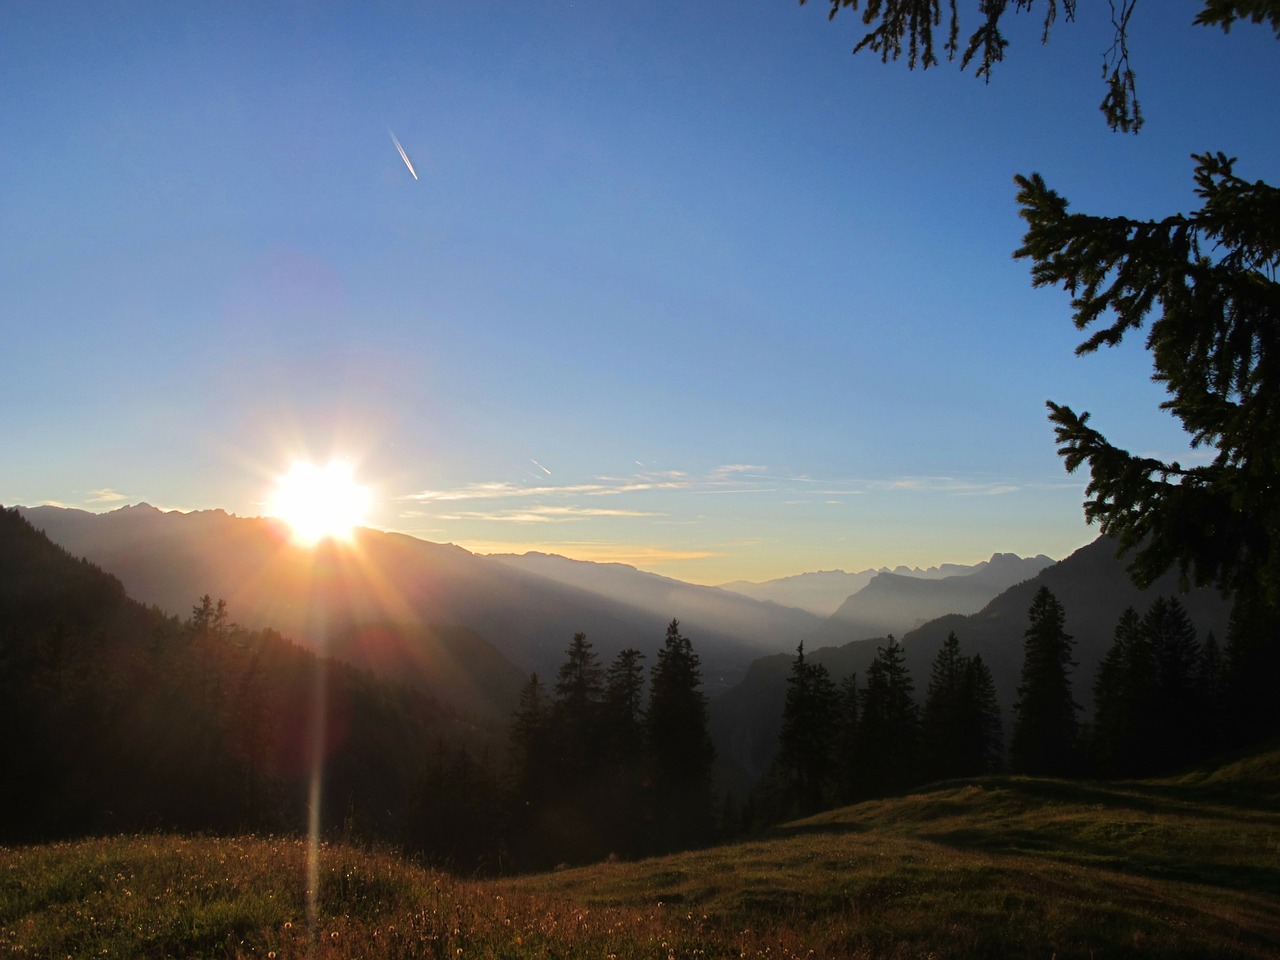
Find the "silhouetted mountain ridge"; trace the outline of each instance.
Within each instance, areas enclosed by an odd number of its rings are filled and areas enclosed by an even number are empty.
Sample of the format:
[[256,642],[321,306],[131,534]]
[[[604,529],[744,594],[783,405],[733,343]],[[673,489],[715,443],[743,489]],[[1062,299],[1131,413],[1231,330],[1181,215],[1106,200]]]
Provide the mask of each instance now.
[[879,574],[890,574],[924,580],[934,580],[976,573],[1006,558],[1021,560],[1016,555],[996,553],[990,560],[971,565],[948,563],[926,568],[904,566],[872,568],[853,573],[837,570],[810,572],[763,582],[735,581],[724,583],[720,587],[752,598],[806,610],[823,617],[831,617],[848,598],[862,590]]
[[[19,508],[54,540],[117,575],[132,595],[172,613],[186,614],[195,598],[206,593],[226,599],[236,620],[254,627],[275,627],[315,648],[320,648],[319,624],[336,635],[369,624],[399,624],[443,628],[464,627],[484,638],[520,667],[553,677],[573,633],[585,631],[604,660],[627,646],[652,654],[661,644],[668,621],[678,617],[702,659],[708,689],[729,687],[756,655],[784,646],[821,623],[813,615],[762,604],[708,587],[697,587],[623,567],[598,570],[563,559],[526,560],[478,556],[459,547],[361,528],[350,545],[325,543],[310,551],[292,544],[282,524],[268,519],[235,517],[220,510],[185,513],[135,506],[100,514],[54,507]],[[369,663],[356,646],[343,651],[355,663]]]
[[853,640],[892,634],[900,635],[928,621],[947,614],[973,614],[1008,587],[1032,577],[1054,562],[1044,555],[1024,559],[1012,554],[997,553],[989,560],[960,575],[926,579],[889,572],[877,573],[864,588],[849,598],[808,640],[814,646],[836,645]]
[[[933,660],[950,632],[955,631],[965,655],[980,654],[991,671],[1007,729],[1022,666],[1024,633],[1033,595],[1041,585],[1048,586],[1065,607],[1067,632],[1075,638],[1074,657],[1078,665],[1072,674],[1074,697],[1088,712],[1092,704],[1092,685],[1097,666],[1113,642],[1116,623],[1126,607],[1132,606],[1142,614],[1157,596],[1178,596],[1202,638],[1212,630],[1220,640],[1225,637],[1231,602],[1212,589],[1198,589],[1182,594],[1175,574],[1167,574],[1147,590],[1138,590],[1128,577],[1113,540],[1101,537],[1067,557],[1003,591],[975,614],[941,616],[900,637],[915,686],[916,702],[923,703]],[[712,700],[712,732],[726,759],[754,779],[763,772],[775,753],[792,653],[764,657],[751,665],[742,683]],[[806,658],[826,666],[835,680],[857,672],[860,684],[884,637],[874,637],[823,647],[806,640]]]

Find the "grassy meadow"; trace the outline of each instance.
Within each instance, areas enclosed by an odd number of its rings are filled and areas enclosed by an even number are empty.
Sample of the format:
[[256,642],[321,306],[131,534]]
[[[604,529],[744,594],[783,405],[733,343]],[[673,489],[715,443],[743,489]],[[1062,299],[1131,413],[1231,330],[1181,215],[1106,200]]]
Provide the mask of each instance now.
[[321,848],[319,905],[314,926],[307,921],[307,844],[297,839],[128,836],[0,850],[0,957],[504,958],[907,957],[1280,957],[1280,754],[1279,750],[1173,779],[1109,784],[1007,777],[944,784],[912,795],[853,806],[789,824],[753,841],[659,858],[484,881],[461,880],[380,852],[330,844]]

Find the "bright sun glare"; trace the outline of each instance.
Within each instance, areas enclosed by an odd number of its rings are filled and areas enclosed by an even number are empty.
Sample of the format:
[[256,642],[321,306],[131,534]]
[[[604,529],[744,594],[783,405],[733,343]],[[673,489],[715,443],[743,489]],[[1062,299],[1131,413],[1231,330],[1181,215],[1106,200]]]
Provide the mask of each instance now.
[[364,522],[370,499],[369,491],[354,481],[352,468],[345,463],[333,462],[323,467],[299,461],[277,480],[276,488],[268,504],[268,512],[288,524],[295,540],[311,546],[325,539],[351,541],[355,527]]

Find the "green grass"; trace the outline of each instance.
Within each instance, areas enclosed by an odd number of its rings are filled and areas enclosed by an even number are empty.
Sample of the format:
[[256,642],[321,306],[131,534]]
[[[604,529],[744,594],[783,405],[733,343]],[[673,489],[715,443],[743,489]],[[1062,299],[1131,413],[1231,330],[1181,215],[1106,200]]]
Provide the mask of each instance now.
[[322,848],[320,910],[314,930],[306,923],[306,846],[296,839],[125,837],[0,850],[0,957],[449,957],[549,958],[1024,957],[1280,957],[1280,750],[1173,779],[1111,784],[1001,777],[945,784],[925,792],[846,808],[784,826],[755,841],[660,858],[490,881],[461,881],[387,856],[334,845]]

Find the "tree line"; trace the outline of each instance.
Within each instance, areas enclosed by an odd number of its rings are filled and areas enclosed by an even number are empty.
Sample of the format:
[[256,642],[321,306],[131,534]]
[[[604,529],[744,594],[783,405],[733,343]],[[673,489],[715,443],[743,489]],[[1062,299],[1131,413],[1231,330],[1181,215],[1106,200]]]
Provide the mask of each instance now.
[[826,667],[807,658],[801,642],[788,677],[777,755],[753,794],[744,817],[748,828],[812,813],[827,808],[896,792],[922,782],[996,772],[1002,760],[1001,719],[992,677],[980,655],[965,656],[953,631],[934,660],[923,709],[917,706],[902,646],[891,635],[868,667],[863,685],[854,673],[836,684]]
[[746,824],[758,826],[901,790],[927,782],[1001,772],[1054,776],[1144,777],[1173,771],[1280,732],[1280,711],[1265,690],[1274,657],[1272,647],[1240,610],[1233,616],[1225,649],[1211,633],[1201,643],[1183,605],[1175,598],[1157,597],[1143,616],[1128,608],[1117,623],[1113,642],[1093,681],[1094,713],[1091,723],[1082,723],[1073,692],[1073,638],[1065,632],[1065,610],[1049,588],[1042,586],[1033,598],[1024,635],[1023,661],[1006,752],[1002,717],[990,671],[978,655],[966,656],[952,631],[934,659],[923,705],[918,705],[901,646],[892,636],[878,649],[861,686],[855,673],[836,683],[825,666],[806,657],[802,642],[791,665],[776,756],[751,798]]
[[[699,657],[673,620],[646,676],[643,653],[628,649],[604,668],[584,634],[575,635],[551,689],[531,676],[510,727],[480,727],[416,686],[398,683],[304,649],[273,630],[250,630],[236,624],[225,602],[202,596],[183,619],[130,600],[117,579],[54,545],[15,511],[0,510],[0,745],[0,843],[30,843],[106,833],[163,830],[227,833],[295,833],[307,827],[312,757],[323,756],[321,823],[325,836],[394,846],[408,854],[461,873],[530,869],[686,848],[712,840],[717,820],[711,780],[712,748]],[[314,720],[319,701],[325,704],[321,725]]]
[[510,838],[512,863],[518,867],[589,861],[612,855],[631,857],[693,847],[715,837],[716,813],[712,787],[712,765],[715,755],[708,727],[708,701],[701,689],[700,660],[675,620],[671,621],[646,684],[642,651],[624,648],[605,668],[585,634],[575,634],[551,689],[534,673],[523,690],[511,730]]
[[837,682],[799,646],[789,675],[776,759],[742,810],[714,793],[714,754],[698,655],[673,619],[649,671],[640,650],[625,649],[605,666],[584,634],[574,635],[553,683],[531,675],[507,730],[480,730],[420,689],[397,684],[304,650],[272,630],[250,631],[233,623],[225,604],[205,596],[183,621],[129,600],[118,580],[56,547],[13,511],[0,511],[0,763],[0,842],[33,842],[94,833],[160,829],[241,832],[301,831],[306,815],[317,676],[325,698],[323,824],[326,835],[389,844],[456,871],[537,869],[616,856],[629,858],[700,845],[746,829],[939,780],[1001,771],[1054,775],[1144,776],[1169,771],[1280,730],[1280,707],[1271,692],[1276,647],[1238,607],[1223,647],[1211,635],[1201,641],[1177,599],[1158,598],[1144,615],[1127,610],[1094,680],[1095,716],[1083,725],[1073,694],[1073,640],[1064,632],[1065,611],[1047,587],[1038,591],[1028,613],[1022,672],[1007,751],[991,671],[951,633],[935,658],[921,706],[899,642],[889,637],[865,672]]

